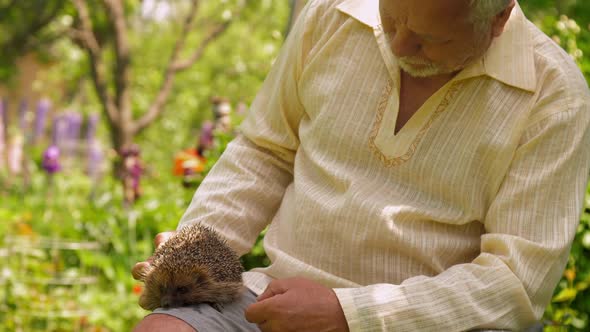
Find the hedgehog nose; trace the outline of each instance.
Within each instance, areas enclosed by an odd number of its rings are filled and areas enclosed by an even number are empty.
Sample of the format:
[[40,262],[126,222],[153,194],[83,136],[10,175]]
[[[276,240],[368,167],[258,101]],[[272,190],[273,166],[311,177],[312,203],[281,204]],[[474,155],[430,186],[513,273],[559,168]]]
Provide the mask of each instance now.
[[173,295],[166,295],[168,296],[163,296],[161,300],[161,307],[164,308],[170,308],[179,307],[183,305],[182,299],[177,297]]
[[169,308],[171,306],[171,302],[172,302],[170,297],[169,296],[165,296],[161,298],[161,307],[165,308]]

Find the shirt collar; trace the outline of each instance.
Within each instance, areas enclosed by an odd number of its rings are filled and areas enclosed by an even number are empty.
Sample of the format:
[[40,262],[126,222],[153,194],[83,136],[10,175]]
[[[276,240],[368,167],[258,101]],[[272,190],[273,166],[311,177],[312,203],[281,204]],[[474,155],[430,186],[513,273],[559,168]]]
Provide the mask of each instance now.
[[[520,7],[517,3],[501,36],[493,39],[492,44],[484,56],[458,75],[463,79],[483,74],[509,85],[528,91],[535,92],[536,80],[534,61],[533,39],[527,20]],[[346,0],[338,5],[337,9],[364,24],[374,29],[381,28],[381,21],[379,13],[379,0]]]

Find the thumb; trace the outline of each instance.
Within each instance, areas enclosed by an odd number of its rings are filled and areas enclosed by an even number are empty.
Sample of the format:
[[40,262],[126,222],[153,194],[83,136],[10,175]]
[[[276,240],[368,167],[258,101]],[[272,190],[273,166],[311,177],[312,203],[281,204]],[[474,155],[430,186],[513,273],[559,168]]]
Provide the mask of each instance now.
[[273,297],[273,296],[285,293],[288,290],[277,280],[272,280],[267,287],[264,292],[257,297],[257,301],[262,301],[269,298]]
[[154,243],[156,249],[157,248],[162,245],[167,241],[174,235],[175,235],[176,231],[165,231],[167,232],[162,232],[157,234],[154,239]]

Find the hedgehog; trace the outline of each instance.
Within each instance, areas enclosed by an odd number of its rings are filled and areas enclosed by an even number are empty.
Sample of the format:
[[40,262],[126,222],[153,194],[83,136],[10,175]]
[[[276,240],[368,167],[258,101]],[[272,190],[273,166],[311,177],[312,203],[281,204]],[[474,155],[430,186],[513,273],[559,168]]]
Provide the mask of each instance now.
[[143,273],[141,278],[145,284],[145,288],[139,299],[139,305],[146,310],[153,310],[160,307],[170,308],[202,303],[207,303],[220,312],[224,304],[231,302],[238,298],[242,289],[242,275],[243,269],[238,256],[217,233],[209,227],[197,223],[183,227],[167,241],[156,249],[151,264]]

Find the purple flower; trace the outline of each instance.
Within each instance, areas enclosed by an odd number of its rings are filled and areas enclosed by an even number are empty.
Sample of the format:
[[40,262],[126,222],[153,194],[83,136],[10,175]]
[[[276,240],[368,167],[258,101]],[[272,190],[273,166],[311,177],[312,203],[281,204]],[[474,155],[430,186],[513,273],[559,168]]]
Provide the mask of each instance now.
[[51,175],[60,171],[61,167],[59,162],[60,152],[59,147],[52,145],[47,148],[43,154],[43,158],[42,165],[43,169],[49,174]]
[[55,145],[59,145],[62,143],[63,137],[63,126],[64,128],[63,120],[63,116],[61,115],[56,115],[53,121],[52,134],[52,144]]
[[214,143],[213,132],[214,128],[214,124],[209,121],[205,121],[202,125],[199,139],[198,150],[199,155],[203,156],[203,152],[212,148]]
[[67,145],[69,143],[70,139],[71,126],[70,121],[71,123],[70,117],[71,117],[69,113],[62,113],[58,115],[57,114],[54,120],[53,127],[52,144],[62,147]]
[[103,152],[98,142],[93,142],[89,144],[88,159],[88,165],[87,169],[89,176],[93,177],[97,176],[100,172],[102,163],[104,158]]
[[38,138],[42,136],[44,132],[47,115],[51,107],[51,102],[47,99],[44,98],[39,101],[37,108],[35,123],[33,138],[33,141],[36,142]]
[[66,114],[67,128],[67,139],[71,141],[79,140],[80,136],[80,130],[82,122],[82,116],[78,113],[74,112],[70,112]]

